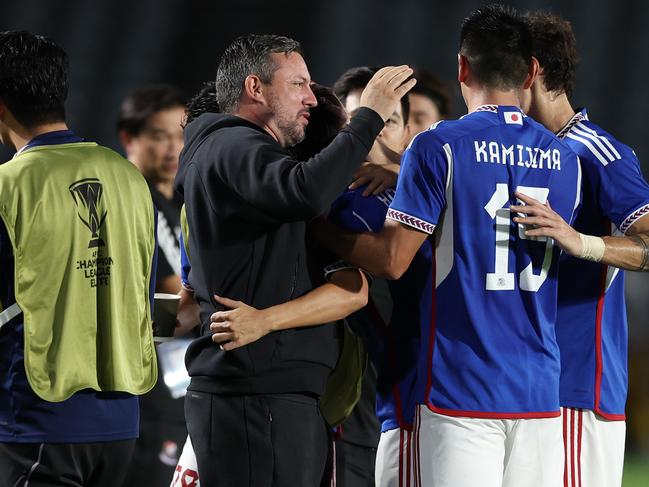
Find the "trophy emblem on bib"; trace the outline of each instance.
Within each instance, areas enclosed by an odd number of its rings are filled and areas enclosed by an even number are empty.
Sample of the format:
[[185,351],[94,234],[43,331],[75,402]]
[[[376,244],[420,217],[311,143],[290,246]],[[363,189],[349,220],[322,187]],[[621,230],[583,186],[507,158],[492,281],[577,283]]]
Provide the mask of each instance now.
[[98,179],[94,178],[88,178],[76,182],[70,185],[69,189],[77,207],[78,211],[78,216],[90,231],[92,235],[87,248],[93,248],[105,246],[105,242],[99,237],[98,232],[104,222],[107,212],[105,209],[100,217],[99,207],[102,199],[103,191],[102,185]]

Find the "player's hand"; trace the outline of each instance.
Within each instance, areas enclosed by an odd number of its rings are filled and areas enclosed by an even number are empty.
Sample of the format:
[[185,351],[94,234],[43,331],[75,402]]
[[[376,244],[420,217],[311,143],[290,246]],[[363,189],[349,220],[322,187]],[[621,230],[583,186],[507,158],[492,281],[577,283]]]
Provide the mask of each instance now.
[[582,251],[582,242],[578,232],[565,222],[565,220],[551,208],[549,201],[544,204],[529,196],[516,191],[515,195],[519,200],[523,201],[526,205],[514,205],[510,206],[510,211],[514,213],[523,213],[526,217],[514,216],[512,220],[516,223],[526,225],[525,235],[532,237],[540,237],[540,236],[552,238],[558,246],[570,255],[575,256],[579,256]]
[[360,106],[364,106],[372,109],[378,113],[385,122],[392,115],[401,99],[417,82],[414,78],[408,79],[413,75],[413,70],[405,64],[400,66],[389,66],[382,68],[376,72],[365,88],[361,95],[360,102]]
[[217,302],[230,309],[225,311],[219,311],[212,314],[210,328],[213,333],[212,339],[215,343],[220,344],[222,350],[229,351],[256,341],[270,332],[270,324],[265,318],[264,312],[248,305],[242,302],[214,295],[214,298]]
[[372,195],[376,195],[381,193],[387,189],[396,187],[396,183],[400,168],[399,164],[393,164],[379,165],[369,162],[365,162],[354,175],[354,180],[348,188],[352,190],[367,184],[367,188],[363,191],[362,195],[366,197]]

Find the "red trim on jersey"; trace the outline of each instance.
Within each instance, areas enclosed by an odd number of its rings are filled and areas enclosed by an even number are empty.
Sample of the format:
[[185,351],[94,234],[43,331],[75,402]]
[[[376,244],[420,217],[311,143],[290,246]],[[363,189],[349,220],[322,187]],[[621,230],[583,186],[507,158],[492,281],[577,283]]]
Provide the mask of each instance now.
[[453,417],[463,417],[489,419],[532,419],[555,418],[561,416],[561,411],[539,412],[526,412],[516,413],[512,412],[508,413],[493,412],[479,411],[459,410],[440,408],[436,407],[428,400],[427,405],[430,410],[435,413]]
[[605,297],[607,272],[608,266],[602,264],[601,268],[600,279],[600,291],[597,303],[595,330],[595,354],[596,358],[595,377],[595,385],[594,408],[596,412],[599,408],[599,406],[601,395],[601,387],[603,371],[602,354],[602,332],[601,328]]
[[582,440],[583,418],[583,410],[579,408],[578,413],[578,439],[577,462],[577,466],[578,472],[577,476],[578,480],[578,486],[582,487],[581,470],[581,458]]
[[598,408],[594,410],[598,415],[607,420],[614,421],[625,421],[626,419],[626,415],[624,414],[613,414],[605,413]]
[[428,403],[432,387],[432,374],[433,358],[436,329],[436,249],[433,253],[432,262],[432,277],[433,281],[431,301],[431,316],[427,363],[428,367],[427,375],[426,396],[426,400]]
[[[606,294],[606,283],[608,271],[608,266],[602,264],[600,278],[600,292],[597,304],[595,342],[596,360],[595,383],[594,411],[603,418],[612,421],[626,421],[626,414],[613,414],[602,411],[600,407],[601,393],[601,387],[603,376],[602,339],[602,320]],[[606,228],[605,235],[611,235],[611,223],[606,221]]]

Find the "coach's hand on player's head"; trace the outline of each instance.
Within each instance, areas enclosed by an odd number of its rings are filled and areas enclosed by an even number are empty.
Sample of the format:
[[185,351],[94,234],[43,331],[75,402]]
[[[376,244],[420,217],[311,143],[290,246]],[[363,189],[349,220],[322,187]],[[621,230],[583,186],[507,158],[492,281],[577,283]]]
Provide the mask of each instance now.
[[400,66],[387,66],[378,70],[371,79],[361,94],[360,102],[360,106],[364,106],[372,109],[380,115],[384,121],[388,120],[395,110],[402,97],[416,84],[416,80],[412,78],[413,70],[405,64]]
[[582,251],[582,242],[578,232],[565,222],[562,217],[551,208],[549,201],[544,204],[537,200],[520,192],[516,192],[515,195],[525,205],[511,205],[509,210],[513,213],[520,213],[526,215],[525,217],[517,216],[512,217],[514,222],[526,226],[525,235],[532,237],[548,237],[553,238],[556,244],[571,256],[579,256]]
[[265,318],[264,312],[248,305],[242,302],[214,295],[215,301],[230,309],[225,311],[219,311],[212,314],[210,318],[211,322],[210,328],[213,333],[212,339],[215,343],[219,344],[222,350],[229,351],[256,341],[270,332],[270,323]]

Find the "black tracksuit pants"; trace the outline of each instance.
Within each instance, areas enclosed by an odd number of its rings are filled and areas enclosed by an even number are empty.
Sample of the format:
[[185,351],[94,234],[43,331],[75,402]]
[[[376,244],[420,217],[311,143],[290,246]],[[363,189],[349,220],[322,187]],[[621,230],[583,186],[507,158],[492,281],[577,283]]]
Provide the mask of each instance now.
[[320,412],[317,398],[300,394],[283,394],[240,396],[225,396],[189,391],[186,397],[185,407],[188,430],[197,458],[201,485],[212,487],[318,487],[325,472],[330,439],[329,430]]

